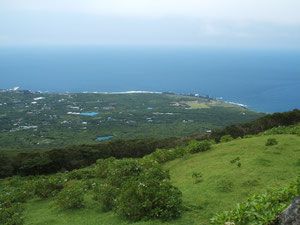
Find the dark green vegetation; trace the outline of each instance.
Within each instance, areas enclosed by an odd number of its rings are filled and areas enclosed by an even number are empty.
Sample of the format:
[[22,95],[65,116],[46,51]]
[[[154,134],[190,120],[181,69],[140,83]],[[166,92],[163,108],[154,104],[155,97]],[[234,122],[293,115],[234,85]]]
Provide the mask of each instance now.
[[116,160],[112,158],[104,160],[97,161],[98,167],[96,169],[98,177],[105,178],[104,182],[94,189],[94,199],[98,201],[103,211],[108,211],[112,210],[122,218],[132,221],[138,221],[142,219],[153,219],[158,218],[164,220],[168,220],[176,218],[180,216],[182,209],[182,196],[180,191],[170,183],[170,179],[169,172],[162,167],[157,161],[144,159],[145,160],[128,159]]
[[124,141],[120,140],[103,144],[93,145],[85,145],[73,146],[66,148],[59,148],[46,151],[36,151],[16,152],[12,151],[8,152],[0,152],[0,178],[13,175],[26,175],[47,174],[61,171],[77,169],[90,165],[100,158],[105,158],[114,157],[119,159],[124,158],[140,158],[155,151],[158,148],[169,148],[186,143],[192,138],[183,138],[179,139],[171,138],[162,140],[154,139],[134,140]]
[[[131,140],[120,140],[98,144],[77,145],[60,148],[2,152],[0,156],[1,177],[17,174],[30,176],[5,178],[0,180],[0,224],[29,225],[80,224],[131,224],[134,220],[136,224],[209,224],[224,224],[224,221],[239,224],[271,224],[282,209],[286,207],[295,196],[299,194],[299,181],[294,181],[300,169],[299,147],[300,143],[300,110],[295,110],[291,112],[268,115],[249,123],[231,126],[211,133],[178,138]],[[188,102],[187,105],[195,109],[207,110],[202,103]],[[271,140],[276,140],[277,144],[265,145]],[[276,187],[270,191],[263,195],[267,189]],[[242,202],[239,206],[235,207],[237,202]],[[222,213],[225,209],[230,211]]]
[[[8,92],[0,92],[0,147],[8,149],[34,149],[49,148],[83,144],[96,144],[98,137],[114,136],[114,139],[128,140],[148,138],[163,138],[187,136],[202,133],[211,130],[219,129],[231,124],[237,124],[255,120],[265,114],[251,111],[238,106],[203,98],[177,95],[159,94],[100,94],[94,93],[66,94],[43,94],[27,92]],[[79,113],[100,112],[93,116],[84,116]]]
[[272,138],[271,138],[267,140],[266,145],[267,146],[271,146],[279,144],[278,143],[276,139]]
[[[224,224],[224,221],[239,224],[270,224],[295,196],[300,194],[300,181],[294,181],[300,171],[299,162],[300,140],[299,136],[300,124],[295,126],[274,128],[259,134],[217,144],[206,141],[197,142],[193,141],[185,147],[177,147],[169,149],[161,149],[140,159],[124,159],[120,160],[112,158],[98,160],[97,163],[83,169],[46,176],[11,177],[0,180],[1,216],[1,224],[45,224],[50,225],[60,224],[64,225],[71,224],[131,224],[133,220],[137,224],[209,224]],[[208,149],[192,154],[190,146],[201,146],[210,143]],[[266,141],[271,138],[276,139],[279,143],[273,146],[266,146]],[[239,167],[235,166],[238,162],[243,164]],[[239,206],[235,206],[237,202],[242,202]],[[225,210],[229,212],[221,213]],[[16,221],[11,223],[6,221]]]
[[[171,148],[177,146],[186,146],[192,140],[204,140],[229,141],[234,137],[247,137],[251,134],[257,134],[260,132],[276,132],[276,134],[286,133],[284,126],[300,123],[300,110],[283,113],[277,113],[265,116],[254,121],[245,124],[230,126],[222,130],[215,131],[210,134],[205,134],[195,135],[188,137],[160,139],[154,139],[132,140],[124,141],[120,140],[102,144],[72,146],[63,148],[59,148],[47,150],[42,150],[38,149],[34,151],[0,151],[0,177],[4,177],[14,175],[29,175],[55,173],[56,172],[81,168],[95,163],[97,159],[102,158],[114,157],[119,159],[128,157],[137,158],[142,157],[153,152],[159,148]],[[299,126],[293,127],[293,134],[300,134]],[[268,131],[265,130],[275,127],[272,130]],[[201,149],[197,150],[194,151],[202,151]],[[290,132],[290,127],[287,131]],[[205,148],[205,146],[200,148]]]
[[190,153],[194,153],[203,152],[209,150],[211,147],[211,142],[210,142],[207,140],[199,142],[197,141],[192,141],[187,145],[189,146],[187,146]]
[[[295,110],[289,112],[281,113],[276,113],[267,115],[256,120],[251,122],[242,124],[228,126],[225,129],[214,131],[210,137],[218,141],[224,136],[229,135],[234,138],[241,137],[245,137],[248,135],[259,134],[257,133],[262,132],[270,129],[275,128],[282,126],[288,126],[296,124],[300,122],[300,110],[295,109]],[[296,131],[294,131],[294,133],[299,132],[296,127]],[[227,136],[226,139],[229,138],[231,137]],[[283,128],[279,130],[284,130],[284,128]]]
[[273,224],[278,220],[278,215],[286,209],[294,198],[300,194],[300,175],[296,180],[290,184],[283,187],[277,187],[269,190],[265,193],[258,195],[253,195],[244,202],[236,206],[233,210],[220,213],[216,214],[211,220],[212,224],[217,224],[224,225],[228,221],[232,222],[236,224],[253,224],[255,221],[255,224]]

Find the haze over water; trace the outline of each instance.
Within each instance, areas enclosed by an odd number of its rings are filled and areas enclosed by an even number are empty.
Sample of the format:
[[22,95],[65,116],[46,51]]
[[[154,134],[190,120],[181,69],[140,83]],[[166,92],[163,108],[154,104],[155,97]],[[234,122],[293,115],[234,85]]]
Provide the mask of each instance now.
[[299,94],[300,86],[300,51],[292,50],[220,48],[180,47],[116,47],[24,47],[20,48],[6,47],[0,47],[0,89],[8,89],[18,85],[23,89],[38,91],[61,92],[82,92],[86,91],[115,92],[138,90],[151,91],[172,91],[178,93],[197,93],[214,97],[222,97],[226,101],[231,101],[247,105],[250,109],[267,112],[280,112],[300,108]]

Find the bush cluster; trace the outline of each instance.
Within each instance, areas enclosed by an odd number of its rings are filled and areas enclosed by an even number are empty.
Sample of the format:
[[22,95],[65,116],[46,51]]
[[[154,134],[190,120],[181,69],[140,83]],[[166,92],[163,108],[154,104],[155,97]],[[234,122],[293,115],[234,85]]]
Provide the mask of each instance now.
[[113,161],[117,160],[113,157],[109,157],[111,158],[103,159],[98,159],[96,163],[96,167],[95,169],[96,173],[96,177],[103,178],[107,178],[109,167],[113,162]]
[[41,198],[45,199],[50,197],[54,197],[56,195],[63,189],[64,185],[68,180],[65,178],[61,176],[57,175],[47,177],[45,176],[35,180],[33,183],[33,188],[35,195],[36,195]]
[[24,223],[24,219],[22,215],[23,207],[20,203],[16,203],[9,206],[5,207],[1,204],[0,205],[0,224],[11,225],[23,225]]
[[215,142],[206,140],[202,141],[198,141],[194,140],[190,141],[186,147],[180,146],[171,149],[165,150],[167,149],[158,149],[154,152],[144,157],[144,159],[152,160],[156,161],[160,163],[164,163],[173,160],[177,158],[180,158],[190,153],[193,154],[200,152],[203,152],[208,150],[211,149],[211,145]]
[[111,210],[115,207],[116,203],[117,196],[119,195],[120,191],[120,189],[114,186],[107,183],[103,184],[101,184],[96,186],[94,189],[94,194],[93,199],[100,203],[100,207],[102,211],[106,212]]
[[270,135],[285,134],[300,135],[300,124],[296,124],[298,125],[285,126],[281,126],[275,127],[266,131],[265,131],[260,134],[266,135]]
[[24,208],[23,207],[21,203],[23,203],[28,199],[28,195],[25,190],[24,192],[22,189],[14,189],[9,191],[3,190],[0,194],[0,224],[15,225],[20,225],[24,224],[24,219],[22,213]]
[[[275,129],[280,126],[288,126],[298,124],[300,121],[300,110],[295,109],[295,110],[289,112],[269,114],[263,117],[251,122],[238,125],[234,125],[228,126],[224,129],[215,131],[214,130],[210,136],[211,139],[215,139],[218,143],[222,136],[226,135],[230,135],[234,138],[240,137],[244,137],[246,135],[255,135],[268,130],[273,128]],[[296,128],[293,132],[296,134],[300,134],[299,129],[300,128]],[[285,132],[287,131],[282,131]]]
[[188,151],[185,147],[181,146],[179,147],[173,148],[168,150],[164,149],[158,149],[154,152],[144,157],[145,159],[154,160],[160,163],[164,163],[168,161],[174,160],[174,159],[183,157],[184,155],[188,153]]
[[169,180],[159,180],[155,179],[151,173],[147,174],[144,174],[137,179],[131,179],[124,184],[121,189],[121,194],[118,196],[115,209],[116,213],[122,217],[132,221],[136,221],[142,219],[146,219],[159,218],[164,220],[168,220],[176,218],[181,215],[182,194],[176,187],[172,186]]
[[[107,166],[104,172],[106,175],[106,182],[100,185],[94,189],[94,199],[100,203],[102,209],[106,211],[112,210],[122,217],[126,219],[135,221],[143,219],[158,218],[167,220],[180,216],[182,204],[181,192],[176,187],[172,186],[169,180],[169,174],[157,161],[146,159],[127,159],[117,160],[109,159],[99,161],[97,164],[102,163]],[[104,165],[98,165],[101,169]]]
[[193,141],[189,142],[188,146],[187,147],[189,152],[193,154],[200,152],[203,152],[209,150],[211,147],[211,142],[207,141],[209,140],[206,140],[202,141]]
[[221,137],[220,142],[222,143],[232,141],[233,139],[231,135],[225,135]]
[[69,181],[65,186],[62,191],[61,191],[57,194],[56,199],[57,205],[64,209],[70,209],[81,208],[85,205],[83,204],[84,198],[85,186],[79,181],[73,180],[71,181]]
[[300,181],[299,183],[299,177],[297,182],[294,182],[290,185],[286,187],[272,189],[263,194],[259,195],[253,195],[245,202],[237,205],[235,209],[221,213],[216,214],[211,220],[211,223],[215,225],[221,224],[223,225],[227,223],[246,225],[249,224],[273,224],[276,219],[281,212],[285,209],[296,196],[300,194],[299,189]]
[[68,176],[66,176],[68,180],[75,180],[73,179],[80,180],[85,180],[93,178],[97,177],[96,176],[94,168],[85,168],[83,169],[76,169],[71,171],[66,174]]

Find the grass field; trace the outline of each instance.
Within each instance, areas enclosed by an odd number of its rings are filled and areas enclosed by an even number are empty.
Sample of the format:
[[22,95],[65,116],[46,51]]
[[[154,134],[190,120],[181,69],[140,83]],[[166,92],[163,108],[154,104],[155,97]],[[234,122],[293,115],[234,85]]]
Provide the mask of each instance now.
[[185,104],[191,108],[188,109],[208,109],[212,107],[216,107],[233,108],[239,108],[239,106],[233,104],[229,104],[222,102],[213,100],[205,101],[201,100],[203,101],[184,101],[180,103]]
[[190,109],[207,109],[211,107],[209,106],[208,103],[201,102],[195,101],[187,101],[189,102],[184,102],[190,107],[192,108]]
[[[199,153],[192,155],[187,155],[182,158],[171,161],[165,164],[165,168],[170,169],[171,179],[172,183],[179,188],[183,195],[184,206],[188,209],[180,219],[167,222],[155,220],[138,222],[133,224],[139,225],[172,224],[180,225],[191,224],[209,224],[209,219],[216,213],[232,208],[239,202],[246,200],[250,194],[257,193],[262,193],[269,187],[280,186],[288,183],[294,179],[300,170],[300,137],[295,135],[268,135],[263,136],[231,141],[231,142],[214,145],[212,149],[206,152]],[[95,225],[103,224],[108,225],[131,224],[119,218],[112,212],[104,213],[100,210],[96,202],[92,200],[88,192],[85,198],[85,208],[78,210],[63,211],[54,207],[54,201],[48,200],[43,200],[36,198],[26,202],[24,215],[25,219],[25,225]],[[268,138],[277,138],[279,145],[266,147],[265,144]],[[195,183],[195,179],[192,176],[193,173],[200,173],[204,176],[201,182]],[[240,167],[230,162],[239,156],[241,165]]]

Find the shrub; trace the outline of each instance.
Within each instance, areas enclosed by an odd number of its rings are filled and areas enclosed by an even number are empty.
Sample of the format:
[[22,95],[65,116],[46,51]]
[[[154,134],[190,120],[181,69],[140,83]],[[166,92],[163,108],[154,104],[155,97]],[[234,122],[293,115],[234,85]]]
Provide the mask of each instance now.
[[111,158],[103,159],[98,159],[96,165],[96,176],[102,178],[106,178],[107,176],[109,166],[113,165],[112,164],[116,159],[113,157],[109,157]]
[[172,160],[176,158],[176,152],[175,154],[174,149],[167,150],[165,149],[157,149],[157,150],[149,155],[144,157],[145,159],[154,160],[160,163],[164,163],[168,161]]
[[234,139],[230,136],[232,135],[225,135],[221,137],[220,142],[223,143],[228,142],[233,140]]
[[93,199],[100,203],[100,208],[101,206],[102,211],[108,211],[112,210],[115,205],[117,196],[119,195],[119,189],[111,185],[106,183],[107,184],[101,184],[95,187],[93,191],[94,191]]
[[163,220],[167,220],[179,217],[181,213],[182,207],[182,195],[180,191],[175,187],[167,180],[159,180],[149,174],[141,176],[137,180],[131,179],[123,186],[117,199],[115,211],[122,217],[132,221],[135,221],[143,219],[147,219],[158,218]]
[[243,138],[248,139],[246,138],[251,138],[255,135],[245,135]]
[[50,176],[52,177],[42,177],[36,180],[33,185],[34,185],[34,191],[36,195],[43,199],[55,196],[57,193],[63,189],[64,185],[67,181],[67,179],[65,179],[62,177],[54,176]]
[[95,179],[89,179],[81,181],[83,182],[86,189],[89,190],[94,190],[97,186],[98,181]]
[[19,203],[17,203],[13,204],[8,207],[4,207],[0,201],[0,224],[7,225],[23,225],[24,223],[24,219],[22,215],[23,210],[24,210],[23,206]]
[[102,210],[107,211],[112,209],[119,215],[129,220],[139,220],[143,218],[155,218],[170,219],[180,215],[181,203],[181,192],[170,184],[169,180],[170,176],[168,171],[163,169],[160,163],[156,161],[148,159],[124,159],[120,160],[116,160],[109,164],[106,173],[107,178],[105,183],[94,188],[94,199],[100,203]]
[[195,154],[193,153],[203,152],[209,150],[211,147],[211,142],[210,142],[206,140],[202,141],[193,141],[189,142],[188,146],[187,147],[190,153]]
[[64,209],[71,209],[80,208],[84,206],[83,202],[84,200],[84,193],[85,189],[82,183],[74,180],[67,183],[67,184],[62,191],[60,191],[56,197],[56,199],[57,205]]
[[22,186],[19,188],[15,188],[11,186],[6,187],[4,188],[0,191],[0,224],[7,225],[20,225],[24,224],[23,217],[22,213],[24,209],[23,205],[20,203],[24,203],[30,196],[27,191],[23,190]]
[[10,194],[10,201],[12,201],[14,203],[25,203],[29,197],[29,196],[28,192],[23,190],[17,189],[13,191]]
[[96,177],[95,172],[95,170],[90,168],[85,168],[83,169],[76,169],[68,173],[67,174],[66,178],[67,176],[68,180],[72,180],[74,179],[79,180],[83,179],[84,180],[92,178],[95,178]]
[[133,176],[137,176],[145,169],[146,165],[147,164],[140,163],[142,162],[137,159],[124,159],[120,160],[116,160],[114,161],[108,166],[107,171],[107,179],[108,183],[118,188],[122,186],[123,182],[127,180],[128,178]]
[[158,149],[154,152],[144,157],[144,159],[150,160],[154,160],[160,163],[164,163],[168,161],[183,157],[184,155],[188,153],[188,149],[182,146],[178,146],[176,147],[168,150],[166,149]]
[[279,144],[278,143],[276,139],[274,138],[269,138],[266,143],[266,146],[271,146]]
[[24,181],[24,178],[20,176],[12,176],[14,177],[10,177],[3,179],[3,184],[6,186],[18,187],[22,185]]
[[297,183],[293,182],[292,184],[286,187],[280,188],[276,188],[268,191],[264,194],[251,196],[246,202],[237,205],[235,209],[221,213],[216,214],[211,220],[211,223],[215,225],[221,224],[223,225],[227,222],[231,222],[234,224],[273,224],[276,219],[281,212],[289,205],[293,198],[300,194],[297,190]]
[[180,158],[187,154],[188,153],[188,149],[186,147],[180,146],[178,146],[173,149],[173,150],[175,154],[176,158]]
[[[159,176],[162,172],[160,164],[158,162],[144,159],[143,160],[133,159],[123,159],[121,160],[109,160],[109,164],[107,160],[101,161],[101,163],[106,164],[107,168],[105,169],[106,183],[97,186],[94,190],[94,196],[93,198],[99,202],[101,207],[103,211],[107,211],[112,209],[115,205],[116,199],[120,192],[119,190],[122,186],[124,182],[133,177],[137,178],[140,173],[150,168],[153,172],[158,171],[157,176]],[[162,177],[165,178],[166,176]]]
[[210,139],[212,140],[209,140],[212,145],[217,144],[217,143],[214,139]]
[[33,197],[35,193],[35,180],[27,180],[29,181],[25,181],[23,185],[21,186],[23,190],[27,193],[28,197],[29,199],[29,197]]
[[121,160],[116,160],[111,164],[109,166],[107,170],[107,182],[112,185],[117,187],[121,187],[123,183],[124,182],[133,177],[137,178],[140,174],[146,171],[150,171],[154,173],[158,178],[163,179],[169,178],[169,175],[168,171],[164,170],[161,165],[157,162],[152,160],[142,159],[123,159]]
[[260,134],[264,135],[279,134],[292,134],[299,135],[300,133],[300,124],[296,124],[298,125],[287,126],[283,126],[275,127],[269,130],[265,131]]

